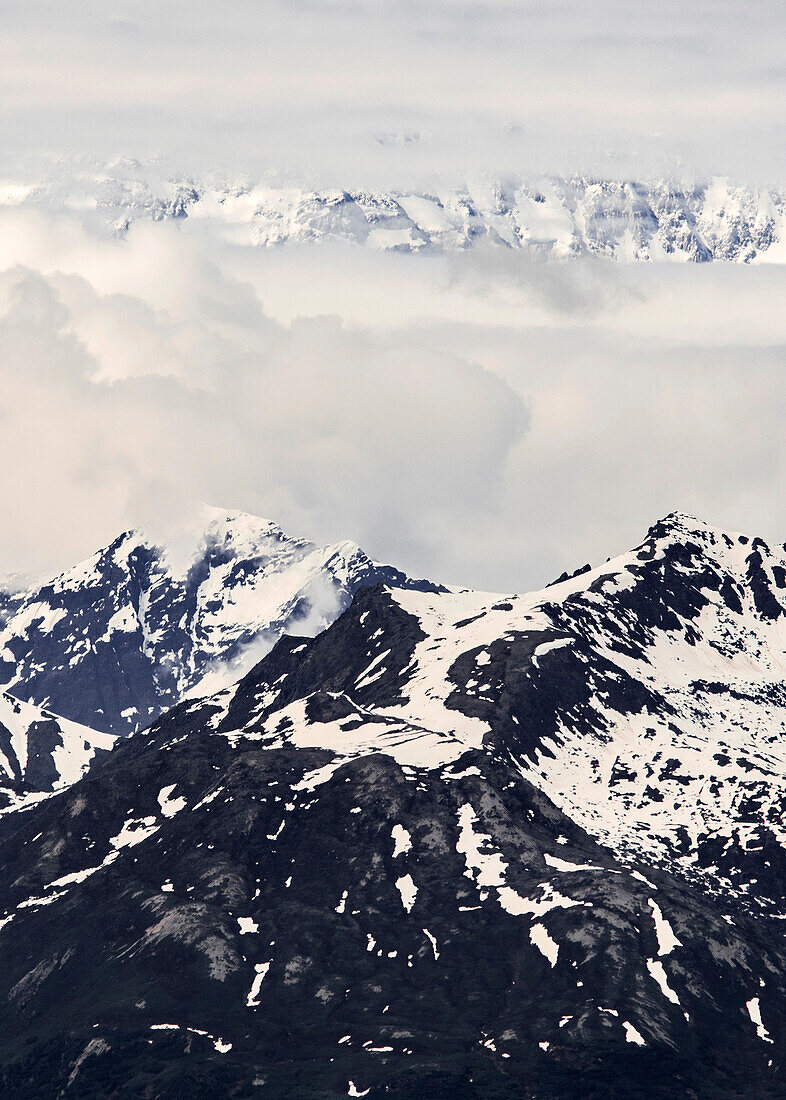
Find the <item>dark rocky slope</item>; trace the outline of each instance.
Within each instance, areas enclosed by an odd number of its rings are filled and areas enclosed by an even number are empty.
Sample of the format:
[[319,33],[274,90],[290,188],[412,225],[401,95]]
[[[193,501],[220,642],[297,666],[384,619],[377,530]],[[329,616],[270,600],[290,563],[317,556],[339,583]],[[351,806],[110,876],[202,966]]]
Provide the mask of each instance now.
[[176,708],[145,734],[124,741],[71,789],[1,819],[0,1060],[5,1096],[173,1097],[177,1096],[372,1097],[781,1097],[784,1093],[786,958],[781,796],[782,551],[671,516],[631,554],[526,598],[363,588],[335,624],[315,639],[284,638],[237,686]]

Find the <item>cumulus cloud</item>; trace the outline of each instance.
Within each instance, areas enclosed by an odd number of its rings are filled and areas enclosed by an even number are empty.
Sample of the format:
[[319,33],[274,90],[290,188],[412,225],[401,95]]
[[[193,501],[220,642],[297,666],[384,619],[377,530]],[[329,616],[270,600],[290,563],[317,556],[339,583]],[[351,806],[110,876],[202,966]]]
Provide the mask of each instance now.
[[[458,353],[410,337],[349,328],[337,316],[303,317],[286,326],[267,317],[252,288],[223,273],[171,227],[161,226],[132,233],[128,244],[74,236],[72,256],[65,256],[54,225],[51,248],[59,270],[51,268],[35,217],[29,246],[25,244],[26,215],[13,215],[0,225],[0,235],[17,241],[17,260],[27,251],[36,265],[16,263],[0,276],[0,454],[7,484],[0,552],[9,569],[39,570],[87,551],[132,522],[163,522],[200,499],[257,512],[318,536],[340,538],[377,533],[376,541],[390,550],[434,539],[449,512],[460,507],[477,517],[487,509],[507,456],[527,427],[526,403],[503,380]],[[147,260],[143,273],[135,249]]]
[[460,258],[383,255],[350,247],[273,251],[226,245],[180,225],[138,223],[124,240],[112,240],[71,217],[8,209],[0,214],[0,457],[4,480],[0,570],[30,572],[65,566],[138,522],[175,532],[198,500],[259,513],[315,540],[355,539],[371,553],[421,576],[504,591],[538,586],[567,567],[601,559],[638,541],[650,522],[676,507],[775,539],[786,537],[781,411],[786,397],[782,368],[786,323],[778,306],[786,290],[786,269],[778,265],[616,265],[603,261],[560,263],[507,254],[467,253]]

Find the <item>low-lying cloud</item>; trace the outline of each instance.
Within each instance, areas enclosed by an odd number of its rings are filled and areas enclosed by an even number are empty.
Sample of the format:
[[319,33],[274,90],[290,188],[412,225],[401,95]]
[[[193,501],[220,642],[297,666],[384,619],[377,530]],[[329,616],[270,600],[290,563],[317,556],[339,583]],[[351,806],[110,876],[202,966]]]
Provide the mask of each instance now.
[[352,247],[264,250],[228,246],[172,224],[138,223],[122,242],[69,217],[20,210],[0,212],[0,457],[4,481],[0,571],[36,572],[70,564],[130,525],[176,526],[198,500],[259,513],[315,540],[354,539],[379,558],[434,579],[508,591],[539,585],[566,568],[619,551],[638,540],[650,522],[674,508],[697,512],[712,522],[786,538],[781,412],[786,394],[782,368],[786,326],[781,312],[786,270],[778,265],[615,265],[607,261],[555,262],[478,251],[453,258],[383,255]]
[[[489,506],[509,452],[527,428],[526,403],[500,378],[462,355],[407,336],[347,328],[337,316],[302,318],[286,326],[267,317],[250,287],[234,282],[168,226],[147,227],[127,245],[77,236],[70,260],[89,274],[51,270],[39,252],[36,266],[17,264],[0,275],[0,454],[6,487],[0,554],[8,569],[39,570],[86,552],[130,523],[159,521],[200,499],[262,513],[300,530],[337,538],[379,532],[376,542],[413,546],[437,535],[447,516],[462,508],[481,516]],[[0,233],[25,237],[24,215],[4,220]],[[37,252],[39,223],[34,225],[30,253]],[[148,260],[142,274],[138,251]],[[126,275],[129,291],[118,293]]]

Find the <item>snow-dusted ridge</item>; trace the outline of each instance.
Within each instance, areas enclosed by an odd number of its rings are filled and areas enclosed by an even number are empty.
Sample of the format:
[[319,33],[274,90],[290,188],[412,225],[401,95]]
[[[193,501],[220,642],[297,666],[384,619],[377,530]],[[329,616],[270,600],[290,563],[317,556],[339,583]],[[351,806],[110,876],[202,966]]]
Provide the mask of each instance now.
[[[321,747],[335,753],[336,762],[379,751],[412,768],[460,768],[462,755],[475,749],[507,756],[524,776],[589,833],[631,857],[678,864],[687,874],[710,874],[716,887],[747,894],[752,886],[738,874],[734,854],[762,846],[767,835],[786,852],[786,830],[781,824],[786,798],[786,552],[744,535],[725,532],[685,515],[672,515],[653,527],[643,545],[600,566],[536,592],[516,596],[465,591],[423,592],[388,589],[385,594],[361,595],[333,630],[305,646],[289,642],[236,688],[191,704],[187,712],[232,739],[254,738],[269,746]],[[325,680],[318,670],[320,650],[339,647],[344,665]],[[321,769],[322,781],[335,769]]]

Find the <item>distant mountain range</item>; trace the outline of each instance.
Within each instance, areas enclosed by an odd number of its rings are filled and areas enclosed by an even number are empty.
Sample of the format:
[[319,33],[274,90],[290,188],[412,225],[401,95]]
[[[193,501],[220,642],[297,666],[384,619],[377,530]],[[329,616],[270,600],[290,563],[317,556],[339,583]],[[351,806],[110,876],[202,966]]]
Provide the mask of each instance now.
[[[244,677],[202,698],[187,698],[142,734],[123,739],[68,788],[0,817],[0,1080],[7,1096],[228,1096],[418,1098],[774,1098],[786,1092],[786,632],[786,549],[675,514],[655,524],[635,550],[527,595],[468,591],[368,577],[332,624],[311,638],[288,631]],[[223,623],[232,587],[218,586]]]
[[0,184],[0,207],[98,210],[110,232],[123,234],[135,220],[190,220],[206,225],[231,242],[267,247],[338,240],[383,251],[436,253],[466,250],[482,244],[558,257],[594,255],[625,261],[753,262],[757,260],[783,261],[786,256],[786,191],[782,189],[738,186],[720,178],[689,185],[667,180],[637,181],[581,177],[485,179],[459,189],[413,190],[316,190],[295,186],[272,186],[262,181],[199,179],[167,176],[134,160],[121,160],[105,166],[85,168],[62,166],[34,181],[8,178]]

